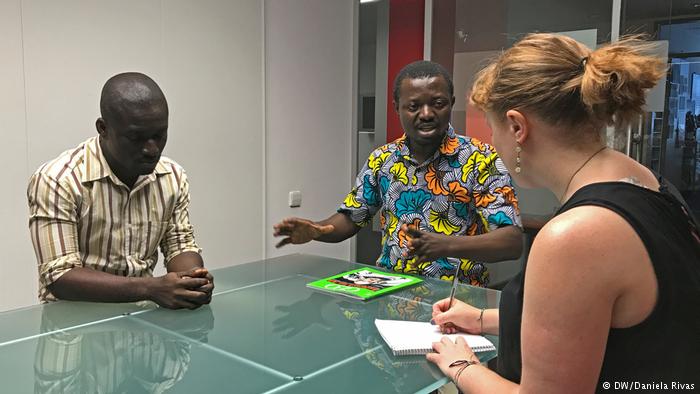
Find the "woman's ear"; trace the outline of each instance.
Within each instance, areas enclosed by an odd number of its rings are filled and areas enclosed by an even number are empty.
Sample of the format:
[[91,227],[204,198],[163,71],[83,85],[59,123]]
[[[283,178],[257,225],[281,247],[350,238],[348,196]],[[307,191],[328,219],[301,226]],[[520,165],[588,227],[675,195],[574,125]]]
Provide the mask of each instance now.
[[508,110],[505,115],[506,115],[506,120],[509,130],[512,132],[517,143],[522,144],[525,142],[529,135],[529,124],[525,115],[521,112],[517,110]]

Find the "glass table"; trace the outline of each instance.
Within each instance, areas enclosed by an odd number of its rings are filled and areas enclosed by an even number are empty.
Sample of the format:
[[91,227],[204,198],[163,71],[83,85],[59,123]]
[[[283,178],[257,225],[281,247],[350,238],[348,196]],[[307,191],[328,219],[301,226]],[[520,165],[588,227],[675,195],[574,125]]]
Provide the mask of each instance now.
[[[374,326],[374,318],[428,321],[434,301],[450,296],[450,283],[429,279],[418,285],[366,302],[314,291],[305,287],[307,282],[362,266],[341,260],[311,255],[295,254],[214,270],[216,288],[211,304],[196,310],[166,310],[148,302],[121,304],[58,302],[0,313],[0,379],[3,383],[2,391],[16,393],[48,392],[95,393],[192,392],[281,393],[396,393],[429,392],[449,382],[439,370],[422,356],[393,356]],[[479,307],[497,307],[499,291],[461,285],[455,297]],[[496,352],[478,353],[483,362],[495,357]],[[489,337],[497,345],[498,337]]]

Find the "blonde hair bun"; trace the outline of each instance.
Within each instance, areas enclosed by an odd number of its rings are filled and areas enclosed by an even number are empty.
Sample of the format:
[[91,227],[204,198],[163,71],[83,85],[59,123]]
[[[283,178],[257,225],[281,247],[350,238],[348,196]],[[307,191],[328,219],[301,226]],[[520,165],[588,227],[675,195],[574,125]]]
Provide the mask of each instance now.
[[576,40],[562,35],[538,33],[527,36],[505,51],[477,75],[470,97],[471,103],[479,108],[503,116],[508,109],[517,109],[531,111],[550,123],[569,126],[585,123],[599,127],[605,124],[623,124],[642,111],[645,101],[646,90],[651,89],[666,72],[666,60],[650,55],[655,44],[637,36],[626,37],[616,42],[605,45],[593,51]]

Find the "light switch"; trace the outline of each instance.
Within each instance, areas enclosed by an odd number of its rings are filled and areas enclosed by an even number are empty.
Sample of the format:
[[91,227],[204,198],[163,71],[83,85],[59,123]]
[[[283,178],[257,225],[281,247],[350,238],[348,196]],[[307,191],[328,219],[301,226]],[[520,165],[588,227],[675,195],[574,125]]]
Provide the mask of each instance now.
[[289,194],[289,206],[292,207],[301,207],[302,197],[301,191],[290,191]]

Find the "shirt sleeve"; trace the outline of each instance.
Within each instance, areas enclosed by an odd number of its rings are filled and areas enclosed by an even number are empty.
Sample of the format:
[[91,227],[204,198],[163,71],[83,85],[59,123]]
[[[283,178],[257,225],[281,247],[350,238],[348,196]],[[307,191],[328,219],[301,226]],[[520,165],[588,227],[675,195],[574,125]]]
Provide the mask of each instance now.
[[189,187],[189,183],[185,172],[181,170],[179,177],[179,192],[177,198],[176,204],[160,244],[161,249],[165,259],[165,263],[166,267],[171,260],[178,255],[185,252],[195,252],[201,254],[202,251],[195,242],[193,227],[190,223],[188,209],[190,201]]
[[371,154],[356,178],[355,185],[347,195],[339,207],[337,212],[347,214],[355,224],[362,227],[368,224],[382,205],[381,197],[376,175],[383,159],[380,159],[380,155],[388,155],[389,153],[378,150]]
[[489,230],[511,225],[522,227],[517,197],[511,178],[505,166],[495,150],[486,144],[483,155],[483,164],[475,166],[474,173],[475,179],[473,191],[472,190],[475,205],[481,216],[485,220]]
[[78,217],[76,197],[66,185],[62,185],[59,181],[44,173],[37,172],[30,179],[27,192],[29,211],[29,226],[31,238],[38,262],[39,280],[43,287],[49,286],[72,268],[82,266],[78,243],[78,234],[77,229]]

